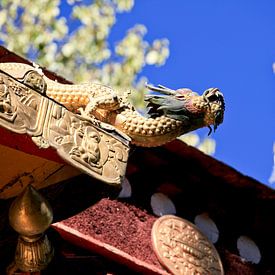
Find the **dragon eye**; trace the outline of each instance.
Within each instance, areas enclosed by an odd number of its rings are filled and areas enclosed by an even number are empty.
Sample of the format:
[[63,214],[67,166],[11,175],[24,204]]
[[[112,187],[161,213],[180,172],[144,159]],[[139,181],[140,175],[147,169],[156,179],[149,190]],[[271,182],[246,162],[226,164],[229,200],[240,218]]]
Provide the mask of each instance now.
[[176,98],[179,99],[184,99],[185,97],[185,95],[176,95]]

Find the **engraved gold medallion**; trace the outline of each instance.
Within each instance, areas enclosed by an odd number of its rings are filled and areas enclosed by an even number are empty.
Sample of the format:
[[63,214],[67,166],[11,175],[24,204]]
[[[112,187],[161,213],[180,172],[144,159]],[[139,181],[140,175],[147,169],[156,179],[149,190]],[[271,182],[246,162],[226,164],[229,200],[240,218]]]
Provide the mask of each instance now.
[[160,262],[173,274],[182,274],[186,275],[193,274],[200,274],[223,275],[224,273],[222,263],[218,253],[213,244],[209,241],[205,235],[203,235],[195,225],[181,218],[171,215],[165,215],[155,221],[152,230],[152,241],[154,250]]

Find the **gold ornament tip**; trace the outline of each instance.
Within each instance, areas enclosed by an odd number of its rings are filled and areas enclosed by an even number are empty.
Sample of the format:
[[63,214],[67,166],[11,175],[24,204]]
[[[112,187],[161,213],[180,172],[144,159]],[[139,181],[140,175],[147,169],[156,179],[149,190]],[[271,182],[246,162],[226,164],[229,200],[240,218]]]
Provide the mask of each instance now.
[[52,208],[47,201],[32,185],[28,185],[24,190],[13,202],[9,210],[9,220],[11,227],[21,235],[31,237],[42,233],[49,227],[52,222],[53,218]]

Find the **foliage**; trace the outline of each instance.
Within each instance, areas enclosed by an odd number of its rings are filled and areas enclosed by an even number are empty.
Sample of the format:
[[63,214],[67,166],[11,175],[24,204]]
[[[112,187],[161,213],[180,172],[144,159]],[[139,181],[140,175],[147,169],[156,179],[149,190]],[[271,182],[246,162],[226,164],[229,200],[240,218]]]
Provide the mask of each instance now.
[[184,142],[191,146],[197,147],[200,150],[206,154],[213,155],[215,152],[216,147],[216,143],[214,139],[210,138],[205,138],[201,140],[199,136],[197,134],[193,133],[187,133],[189,134],[182,135],[179,139]]
[[[143,100],[144,84],[147,78],[137,76],[145,65],[163,65],[169,55],[169,43],[167,39],[157,39],[149,43],[144,38],[147,31],[145,25],[137,25],[129,29],[123,39],[111,46],[108,41],[111,29],[115,25],[117,14],[124,12],[130,12],[134,5],[134,0],[96,0],[92,1],[70,0],[65,1],[55,0],[1,0],[0,5],[0,43],[5,45],[8,49],[28,58],[76,83],[96,81],[115,87],[126,88],[132,87],[140,93],[133,93],[133,99],[137,106],[142,105]],[[210,141],[210,150],[212,154],[214,141]],[[198,142],[197,147],[206,147]],[[188,135],[184,141],[189,141]],[[192,141],[192,134],[190,140]]]
[[58,0],[35,0],[31,1],[25,0],[4,0],[0,5],[0,26],[1,30],[0,39],[10,50],[32,59],[46,67],[57,72],[74,81],[78,82],[97,81],[114,86],[129,86],[133,84],[136,76],[145,65],[163,65],[169,54],[168,43],[167,39],[157,39],[150,44],[143,39],[147,29],[142,25],[137,25],[130,29],[122,40],[116,44],[114,52],[111,51],[108,41],[110,31],[116,20],[117,13],[130,11],[134,4],[134,0],[98,0],[88,4],[72,0],[68,1],[69,6]]

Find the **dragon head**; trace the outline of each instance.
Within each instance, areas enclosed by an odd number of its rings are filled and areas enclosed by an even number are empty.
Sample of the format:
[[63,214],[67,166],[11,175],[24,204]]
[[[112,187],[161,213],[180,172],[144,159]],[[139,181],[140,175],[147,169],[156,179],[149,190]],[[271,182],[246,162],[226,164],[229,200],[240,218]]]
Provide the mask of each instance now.
[[222,93],[220,92],[218,88],[209,88],[203,93],[202,97],[208,108],[207,109],[206,115],[205,117],[206,123],[208,126],[210,130],[209,135],[212,131],[212,129],[210,125],[214,125],[214,131],[216,130],[219,125],[223,122],[225,107],[224,97]]
[[151,85],[146,85],[150,90],[157,93],[150,95],[146,95],[145,99],[148,103],[149,111],[148,113],[154,116],[163,115],[174,119],[183,121],[187,126],[188,122],[195,129],[207,126],[209,129],[209,136],[212,131],[211,125],[214,125],[214,132],[223,121],[225,106],[223,94],[216,88],[208,88],[201,96],[189,89],[183,88],[177,90],[173,90],[164,86],[160,85],[156,87]]

